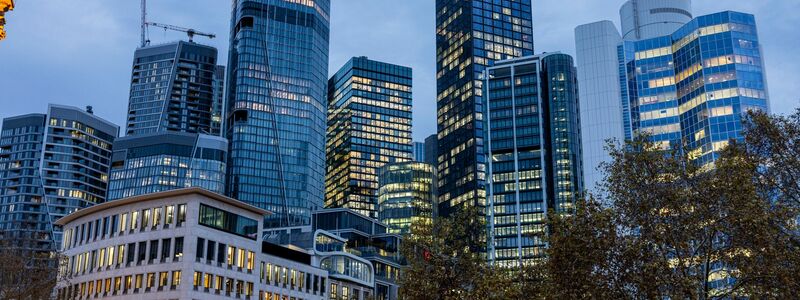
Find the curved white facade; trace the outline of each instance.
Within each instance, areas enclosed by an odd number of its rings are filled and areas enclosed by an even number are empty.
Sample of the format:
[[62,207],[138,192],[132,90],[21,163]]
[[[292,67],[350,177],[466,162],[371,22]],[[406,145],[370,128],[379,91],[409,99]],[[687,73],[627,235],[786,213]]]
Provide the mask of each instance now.
[[577,74],[580,85],[579,91],[581,127],[583,154],[583,167],[585,188],[590,192],[596,192],[597,184],[603,180],[603,174],[598,168],[602,162],[607,162],[612,159],[605,149],[607,139],[624,140],[623,111],[620,94],[619,69],[617,48],[623,40],[612,21],[601,21],[594,23],[578,26],[575,30],[577,66]]
[[670,35],[680,27],[692,20],[691,0],[629,0],[621,7],[620,12],[622,32],[624,40],[638,40],[651,38],[661,36]]

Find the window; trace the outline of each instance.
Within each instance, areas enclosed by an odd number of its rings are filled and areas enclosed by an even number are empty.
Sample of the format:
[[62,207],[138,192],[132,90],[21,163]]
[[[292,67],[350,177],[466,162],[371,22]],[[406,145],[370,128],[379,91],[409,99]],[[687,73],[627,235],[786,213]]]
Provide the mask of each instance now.
[[140,230],[144,230],[150,222],[151,210],[149,209],[145,209],[142,213],[143,217],[142,218],[142,225],[140,228]]
[[333,283],[331,283],[330,292],[330,299],[335,299],[339,298],[337,296],[338,289],[337,284]]
[[233,261],[235,253],[235,248],[232,246],[228,246],[227,253],[227,257],[226,261],[228,265],[233,265]]
[[206,259],[212,261],[215,259],[215,254],[216,244],[214,241],[210,241],[209,239],[206,254]]
[[119,265],[122,263],[125,258],[124,254],[125,246],[123,245],[119,245],[117,248],[117,259],[116,264]]
[[157,207],[155,209],[154,207],[152,227],[156,227],[160,224],[161,220],[162,207]]
[[204,246],[205,248],[205,240],[202,238],[197,237],[196,254],[196,258],[198,261],[203,258],[205,251]]
[[116,292],[120,290],[122,285],[122,277],[115,277],[114,280],[114,292]]
[[174,260],[178,260],[182,257],[183,253],[183,237],[177,237],[176,239],[175,237],[174,254]]
[[135,289],[140,289],[142,286],[142,281],[143,275],[141,274],[137,274],[135,277],[135,286],[134,284]]
[[213,281],[213,275],[206,273],[205,275],[204,273],[203,283],[203,287],[207,289],[210,288]]
[[245,267],[244,263],[245,259],[245,250],[240,248],[241,249],[238,249],[236,260],[236,266],[241,269]]
[[177,270],[179,271],[173,271],[172,274],[172,283],[171,285],[173,288],[180,285],[181,279],[181,271]]
[[168,272],[160,272],[159,277],[159,288],[161,288],[167,285],[168,281]]
[[200,285],[200,281],[202,276],[202,273],[200,272],[194,272],[193,279],[193,286],[196,287]]
[[342,299],[344,300],[348,300],[349,296],[349,288],[345,286],[343,286],[342,289]]
[[186,212],[186,205],[184,204],[179,204],[178,207],[177,226],[183,226],[181,225],[185,222]]
[[119,229],[120,232],[124,232],[127,227],[127,225],[128,213],[122,213],[120,217],[121,221],[121,225]]
[[132,288],[132,286],[133,280],[131,275],[127,275],[129,276],[125,276],[125,281],[124,290],[127,290]]
[[202,204],[200,206],[199,224],[255,240],[258,228],[258,221],[248,218],[229,212]]
[[166,207],[165,222],[165,227],[172,223],[173,222],[174,212],[174,206],[171,205]]
[[219,243],[218,245],[217,258],[217,262],[220,263],[226,262],[225,261],[225,253],[226,245],[222,243]]
[[148,261],[150,262],[154,261],[157,257],[158,253],[158,247],[159,249],[158,243],[159,245],[159,240],[151,240],[150,243],[149,256]]
[[161,257],[161,261],[165,261],[170,255],[171,239],[167,238],[162,240]]
[[139,220],[139,211],[132,211],[131,214],[130,230],[134,230],[137,229]]
[[218,291],[222,289],[222,284],[223,278],[219,276],[216,276],[215,284],[214,289]]
[[127,251],[127,255],[126,264],[131,264],[135,259],[135,253],[136,255],[135,248],[136,244],[134,243],[129,243],[127,247],[128,247]]
[[110,267],[113,263],[114,257],[114,251],[115,247],[113,246],[111,246],[107,248],[107,252],[108,256],[107,261],[107,266],[109,266]]
[[248,271],[252,271],[254,267],[255,257],[255,253],[251,251],[248,251],[247,258],[247,269]]
[[139,242],[138,247],[138,262],[140,263],[146,259],[146,242]]
[[154,286],[155,282],[155,273],[149,273],[147,274],[146,283],[146,288],[148,288],[148,289]]

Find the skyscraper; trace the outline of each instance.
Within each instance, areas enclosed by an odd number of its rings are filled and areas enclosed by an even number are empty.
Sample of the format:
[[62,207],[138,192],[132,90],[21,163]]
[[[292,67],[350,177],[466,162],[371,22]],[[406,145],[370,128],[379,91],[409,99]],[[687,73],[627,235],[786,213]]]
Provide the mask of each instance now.
[[211,134],[214,130],[212,126],[212,113],[218,105],[214,103],[216,88],[219,83],[215,75],[217,71],[217,49],[191,42],[180,41],[172,43],[142,47],[135,50],[126,131],[128,135],[134,135],[158,132],[173,131]]
[[224,84],[226,69],[224,66],[217,65],[215,70],[213,83],[214,97],[211,116],[211,128],[210,133],[211,135],[220,136],[222,135],[222,130],[225,93],[225,84]]
[[228,89],[226,101],[226,119],[225,134],[229,141],[228,178],[226,192],[229,196],[275,213],[268,218],[265,226],[309,224],[312,210],[323,206],[325,167],[325,146],[327,99],[327,82],[330,0],[236,0],[233,4],[228,72]]
[[576,71],[571,57],[565,54],[554,53],[496,62],[495,66],[487,68],[485,85],[487,143],[489,213],[489,260],[500,266],[519,266],[543,255],[544,241],[533,235],[545,231],[545,217],[549,209],[559,213],[570,213],[583,187],[580,124]]
[[719,155],[718,151],[725,147],[730,139],[742,139],[743,114],[750,110],[769,110],[766,80],[763,67],[763,60],[754,15],[728,11],[697,17],[669,35],[642,40],[625,42],[621,65],[625,67],[621,77],[627,84],[622,101],[629,103],[625,114],[630,116],[630,127],[626,132],[650,134],[653,141],[665,149],[685,146],[695,161],[702,165],[711,166]]
[[[627,98],[627,83],[621,79],[625,67],[620,65],[620,61],[624,55],[623,36],[611,21],[602,21],[578,26],[575,30],[578,76],[581,87],[580,91],[584,169],[586,188],[592,192],[596,192],[603,175],[599,168],[601,163],[611,161],[605,147],[608,139],[615,139],[620,142],[630,135],[630,115],[625,113],[630,103],[620,99]],[[691,0],[629,0],[621,7],[620,12],[624,40],[631,41],[656,37],[670,34],[691,20]]]
[[345,207],[374,218],[378,217],[377,199],[379,183],[378,170],[386,164],[411,161],[412,157],[412,139],[411,135],[412,113],[412,72],[411,68],[370,60],[365,57],[354,57],[343,66],[329,81],[329,100],[326,189],[326,207],[338,208]]
[[92,114],[91,108],[85,111],[72,107],[50,104],[47,114],[30,114],[3,119],[2,136],[0,143],[0,239],[10,242],[11,246],[34,252],[48,252],[56,250],[61,240],[61,228],[54,227],[53,222],[63,216],[106,200],[106,195],[112,144],[119,133],[119,127]]
[[424,144],[424,162],[430,164],[436,169],[438,165],[437,161],[438,151],[438,138],[436,134],[432,134],[425,139]]
[[433,166],[423,162],[406,162],[386,165],[380,169],[379,174],[378,212],[379,220],[387,225],[389,233],[402,234],[411,234],[411,226],[413,222],[426,220],[431,222],[437,208],[435,204],[436,186],[436,172]]
[[419,162],[423,162],[425,159],[425,143],[423,142],[413,142],[412,154],[413,160]]
[[228,142],[222,137],[200,134],[176,132],[165,132],[130,136],[117,139],[114,143],[108,196],[108,200],[113,200],[175,189],[193,187],[200,187],[220,194],[224,193],[227,152]]
[[486,0],[436,0],[437,48],[437,105],[439,176],[438,200],[441,214],[446,215],[454,208],[466,202],[472,205],[485,206],[485,177],[483,112],[484,108],[481,74],[492,61],[533,55],[533,36],[531,0],[498,1]]

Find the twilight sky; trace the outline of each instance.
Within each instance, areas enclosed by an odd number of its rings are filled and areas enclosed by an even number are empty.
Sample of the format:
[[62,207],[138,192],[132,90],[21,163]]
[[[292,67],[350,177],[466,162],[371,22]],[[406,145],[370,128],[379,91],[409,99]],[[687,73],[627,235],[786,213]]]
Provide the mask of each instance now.
[[[82,107],[92,105],[96,114],[124,127],[133,52],[139,42],[139,0],[19,0],[15,10],[7,14],[7,39],[0,43],[0,118],[27,113],[44,112],[48,102]],[[420,140],[436,131],[435,32],[434,0],[332,0],[330,59],[330,75],[353,56],[364,56],[413,68],[414,138]],[[800,61],[792,53],[800,48],[800,35],[797,31],[800,15],[791,12],[800,11],[800,0],[694,0],[694,15],[700,15],[726,10],[735,10],[755,14],[765,54],[772,112],[782,114],[790,113],[800,106]],[[625,0],[533,0],[535,49],[537,53],[559,51],[574,55],[574,26],[606,19],[619,23],[618,9]],[[177,25],[217,34],[218,38],[210,40],[198,36],[197,41],[215,46],[220,50],[220,63],[226,63],[231,2],[227,0],[149,0],[148,5],[148,21]],[[155,43],[184,39],[185,35],[151,28],[150,39]]]

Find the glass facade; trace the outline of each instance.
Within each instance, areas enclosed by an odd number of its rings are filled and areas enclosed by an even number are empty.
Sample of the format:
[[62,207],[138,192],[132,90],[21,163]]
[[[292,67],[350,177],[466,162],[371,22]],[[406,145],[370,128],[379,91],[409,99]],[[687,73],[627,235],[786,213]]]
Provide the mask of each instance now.
[[437,48],[437,75],[438,175],[439,179],[438,198],[441,214],[448,215],[451,209],[467,202],[471,205],[485,206],[486,199],[485,187],[484,134],[483,95],[481,75],[486,66],[497,60],[533,55],[533,35],[531,0],[436,0]]
[[210,133],[211,135],[220,136],[222,135],[222,130],[223,108],[225,93],[225,87],[224,83],[226,71],[225,66],[217,65],[215,71],[213,84],[214,96],[211,118],[211,128]]
[[219,104],[214,103],[217,86],[221,84],[220,79],[215,76],[217,72],[217,52],[215,48],[190,42],[179,41],[173,43],[143,47],[136,50],[134,57],[126,131],[128,135],[135,135],[158,132],[171,131],[212,134],[212,113]]
[[175,189],[193,187],[199,187],[222,194],[224,190],[227,150],[227,142],[223,138],[207,135],[172,132],[131,136],[118,139],[114,145],[108,199],[113,200]]
[[380,169],[379,176],[379,194],[378,198],[379,214],[379,220],[387,225],[389,233],[406,234],[410,233],[411,224],[418,220],[425,220],[429,222],[434,218],[436,186],[435,168],[431,165],[419,162],[411,162],[387,165]]
[[549,208],[558,213],[570,213],[578,194],[583,190],[581,141],[576,73],[572,58],[563,54],[548,54],[499,62],[494,66],[487,69],[486,90],[487,115],[486,124],[487,131],[488,189],[489,259],[497,265],[509,267],[525,264],[543,255],[544,241],[532,235],[544,232],[546,214]]
[[754,15],[728,11],[699,17],[694,19],[671,35],[632,42],[626,42],[620,48],[621,64],[624,68],[623,79],[626,83],[622,101],[627,106],[626,114],[630,119],[627,139],[638,133],[647,133],[664,149],[685,145],[693,158],[703,165],[710,167],[718,156],[718,151],[725,147],[730,139],[742,139],[742,114],[751,109],[769,110],[766,79],[764,75],[763,60]]
[[77,108],[50,104],[47,114],[34,114],[4,119],[0,144],[0,239],[10,241],[13,247],[36,252],[48,252],[56,250],[61,240],[61,229],[52,224],[59,218],[76,211],[105,201],[112,145],[118,134],[119,128],[115,125]]
[[233,2],[228,70],[225,133],[230,143],[226,195],[275,213],[266,218],[265,227],[309,224],[312,210],[324,206],[325,138],[326,127],[330,0],[238,0]]
[[412,139],[411,135],[412,115],[412,72],[410,68],[370,60],[365,57],[355,57],[343,66],[329,81],[329,111],[328,120],[326,192],[325,203],[326,207],[345,207],[377,219],[378,169],[388,163],[406,162],[412,160]]
[[423,142],[413,142],[413,147],[412,152],[413,160],[419,162],[424,162],[425,160],[425,143]]

